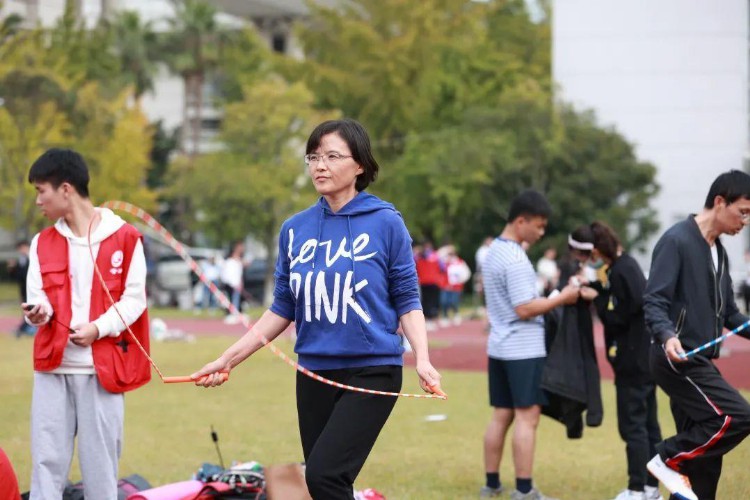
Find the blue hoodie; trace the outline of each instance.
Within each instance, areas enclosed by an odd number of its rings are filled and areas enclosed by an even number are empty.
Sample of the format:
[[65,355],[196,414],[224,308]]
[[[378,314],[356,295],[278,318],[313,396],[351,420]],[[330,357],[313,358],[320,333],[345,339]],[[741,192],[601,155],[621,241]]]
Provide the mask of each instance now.
[[403,348],[396,333],[401,315],[421,308],[415,265],[411,248],[411,240],[402,218],[393,205],[365,192],[361,192],[335,214],[322,196],[318,203],[288,219],[282,226],[279,238],[279,253],[276,265],[274,299],[271,311],[296,323],[297,337],[295,349],[301,365],[313,370],[321,370],[381,365],[402,365]]

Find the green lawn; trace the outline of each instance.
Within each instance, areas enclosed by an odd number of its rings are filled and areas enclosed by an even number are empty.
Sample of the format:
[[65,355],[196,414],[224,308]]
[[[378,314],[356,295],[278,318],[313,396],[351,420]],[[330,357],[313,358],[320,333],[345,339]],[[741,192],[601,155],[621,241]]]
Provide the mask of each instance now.
[[[155,485],[186,479],[204,462],[219,463],[210,435],[211,424],[218,433],[225,462],[255,460],[268,465],[302,460],[295,415],[293,370],[265,350],[234,371],[231,381],[219,389],[200,389],[188,384],[164,385],[156,381],[127,396],[125,443],[121,464],[121,475],[140,473]],[[482,438],[489,413],[484,375],[476,373],[444,372],[444,389],[451,395],[448,401],[401,399],[358,480],[357,488],[374,487],[392,499],[442,499],[475,498],[483,479]],[[543,417],[539,432],[535,478],[542,491],[562,499],[591,500],[611,498],[626,485],[624,446],[617,435],[612,384],[604,381],[605,421],[603,427],[585,430],[583,440],[567,441],[562,425]],[[17,340],[3,333],[0,337],[1,378],[0,393],[0,444],[12,459],[23,490],[28,489],[30,464],[28,418],[32,377],[30,339]],[[187,375],[212,358],[232,340],[228,338],[202,338],[196,343],[154,344],[153,356],[165,375]],[[727,457],[718,498],[748,498],[750,446],[743,444]],[[660,417],[665,434],[673,431],[666,401],[662,396]],[[513,476],[510,449],[506,449],[501,475],[507,483]],[[416,377],[409,368],[405,381],[404,391],[417,392]],[[424,421],[429,414],[446,414],[447,420],[435,422]],[[279,346],[291,353],[291,344],[280,342]],[[80,478],[76,464],[71,478]]]
[[16,282],[6,281],[0,281],[0,308],[3,308],[7,306],[17,306],[20,300],[19,292],[19,288]]

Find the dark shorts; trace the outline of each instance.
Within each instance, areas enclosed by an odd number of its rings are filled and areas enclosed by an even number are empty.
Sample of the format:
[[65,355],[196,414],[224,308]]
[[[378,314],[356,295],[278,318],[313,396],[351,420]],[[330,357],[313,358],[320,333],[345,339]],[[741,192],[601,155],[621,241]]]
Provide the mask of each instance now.
[[497,408],[523,408],[535,405],[544,405],[548,403],[546,397],[540,386],[542,373],[544,366],[545,358],[537,358],[518,360],[498,360],[490,357],[488,365],[489,393],[490,405]]

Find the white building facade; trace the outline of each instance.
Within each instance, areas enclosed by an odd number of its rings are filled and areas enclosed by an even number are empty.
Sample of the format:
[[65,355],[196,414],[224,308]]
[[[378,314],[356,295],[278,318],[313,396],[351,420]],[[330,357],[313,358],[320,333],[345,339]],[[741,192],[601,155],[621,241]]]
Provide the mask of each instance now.
[[[744,169],[748,161],[749,118],[748,113],[748,59],[749,55],[748,0],[554,0],[553,5],[553,74],[562,97],[582,109],[593,109],[603,126],[613,126],[636,146],[637,156],[657,166],[657,180],[662,189],[654,202],[660,225],[659,233],[650,241],[647,254],[639,256],[642,266],[648,271],[651,249],[662,232],[689,214],[700,211],[711,183],[718,174],[733,169]],[[734,280],[744,276],[743,253],[748,244],[747,230],[738,235],[721,239],[728,249]]]

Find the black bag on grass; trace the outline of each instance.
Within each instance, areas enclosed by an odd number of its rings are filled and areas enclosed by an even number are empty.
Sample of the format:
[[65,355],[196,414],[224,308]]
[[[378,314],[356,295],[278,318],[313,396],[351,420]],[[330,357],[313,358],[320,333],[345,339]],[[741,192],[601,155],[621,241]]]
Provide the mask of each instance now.
[[[124,500],[130,495],[134,493],[152,488],[149,482],[141,476],[137,474],[133,474],[118,481],[118,495],[117,500]],[[63,492],[62,500],[84,500],[84,491],[83,483],[80,481],[74,484],[69,481]],[[28,500],[29,496],[29,491],[22,495],[22,500]]]

